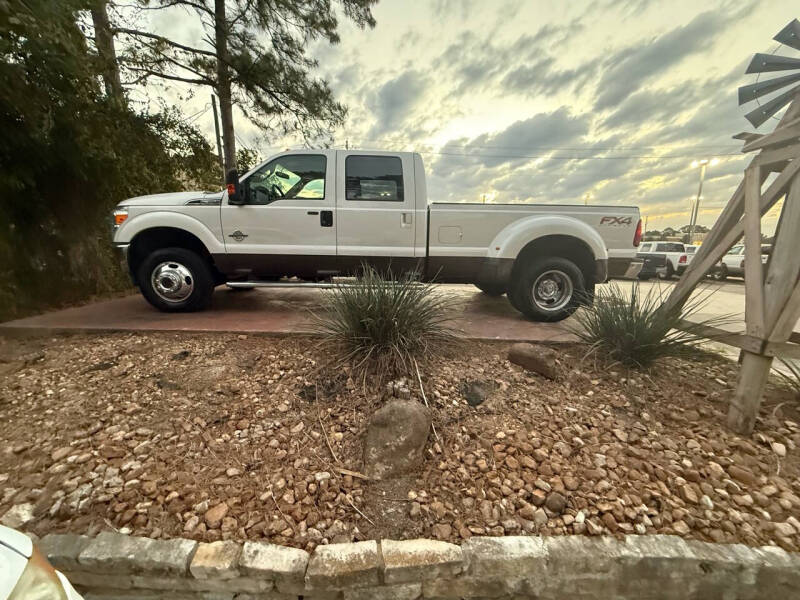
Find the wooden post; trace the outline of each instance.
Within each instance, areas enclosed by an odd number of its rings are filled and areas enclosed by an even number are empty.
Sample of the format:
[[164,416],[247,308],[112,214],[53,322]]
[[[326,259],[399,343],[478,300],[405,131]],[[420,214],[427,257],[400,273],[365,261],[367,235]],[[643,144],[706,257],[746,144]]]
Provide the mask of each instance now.
[[755,165],[748,168],[745,173],[745,211],[744,215],[745,251],[744,257],[745,267],[745,321],[748,335],[764,338],[764,306],[763,279],[761,257],[761,236],[759,203],[761,194],[760,166]]
[[760,406],[762,392],[769,374],[773,358],[769,356],[765,356],[742,350],[741,365],[736,392],[730,403],[727,421],[729,428],[735,432],[744,435],[748,435],[753,431]]
[[[758,266],[757,274],[746,273],[746,318],[748,335],[780,343],[789,339],[800,312],[800,254],[795,247],[800,236],[800,177],[795,177],[785,199],[776,235],[773,255],[769,263],[766,281],[753,279],[761,275],[760,242],[757,256]],[[730,403],[728,415],[728,426],[734,431],[742,435],[752,433],[760,408],[762,396],[772,365],[773,357],[764,355],[763,349],[759,354],[743,350],[742,361],[736,393]],[[745,180],[746,193],[745,206],[745,220],[753,220],[752,210],[758,201],[751,195],[758,191],[753,182],[758,180],[749,168]],[[748,236],[756,235],[756,225],[746,223],[745,244],[750,244]],[[749,253],[745,258],[745,267],[751,259]]]

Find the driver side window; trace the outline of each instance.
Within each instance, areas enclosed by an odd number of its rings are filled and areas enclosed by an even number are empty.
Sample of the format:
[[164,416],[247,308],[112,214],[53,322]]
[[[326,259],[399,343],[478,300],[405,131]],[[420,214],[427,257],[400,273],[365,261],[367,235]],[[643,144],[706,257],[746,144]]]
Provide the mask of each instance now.
[[247,182],[248,193],[247,204],[265,205],[277,200],[288,199],[324,199],[325,193],[326,158],[322,155],[308,155],[303,154],[282,156],[271,161],[250,176]]

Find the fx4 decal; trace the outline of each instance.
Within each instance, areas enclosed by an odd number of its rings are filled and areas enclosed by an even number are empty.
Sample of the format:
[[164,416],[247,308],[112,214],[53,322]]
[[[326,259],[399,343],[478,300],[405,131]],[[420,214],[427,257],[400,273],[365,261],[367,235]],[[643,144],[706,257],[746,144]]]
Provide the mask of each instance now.
[[632,217],[628,216],[629,217],[603,216],[600,221],[600,225],[620,226],[625,225],[632,225]]

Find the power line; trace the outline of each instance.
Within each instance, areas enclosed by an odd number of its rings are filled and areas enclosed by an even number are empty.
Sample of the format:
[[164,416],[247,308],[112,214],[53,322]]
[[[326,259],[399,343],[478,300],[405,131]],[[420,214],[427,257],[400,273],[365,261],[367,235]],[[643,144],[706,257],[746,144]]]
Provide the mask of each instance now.
[[[509,155],[487,154],[473,153],[469,154],[432,151],[420,151],[421,154],[427,154],[473,158],[536,159],[563,160],[619,160],[642,159],[685,159],[696,158],[696,154],[688,155],[637,155],[615,156],[564,156],[543,154],[541,155]],[[720,157],[727,156],[744,156],[740,153],[718,153],[714,155]]]
[[[581,151],[605,151],[624,150],[643,149],[678,148],[690,150],[695,149],[708,149],[741,148],[741,144],[672,144],[650,145],[586,146],[579,147],[571,146],[505,146],[470,144],[455,144],[448,143],[438,146],[442,148],[469,148],[520,150],[558,150]],[[395,144],[398,142],[387,139],[362,139],[361,142],[372,143],[384,143]],[[416,146],[437,147],[433,144],[419,144]]]

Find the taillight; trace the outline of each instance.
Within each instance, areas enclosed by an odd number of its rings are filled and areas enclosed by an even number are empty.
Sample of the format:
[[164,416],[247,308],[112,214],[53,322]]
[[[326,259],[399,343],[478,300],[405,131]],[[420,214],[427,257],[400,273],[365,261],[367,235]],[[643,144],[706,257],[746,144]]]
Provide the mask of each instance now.
[[683,254],[685,255],[681,255],[678,262],[680,263],[678,264],[683,264],[687,263],[687,255]]
[[638,247],[642,239],[642,222],[640,218],[637,225],[634,237],[633,242],[634,247]]

